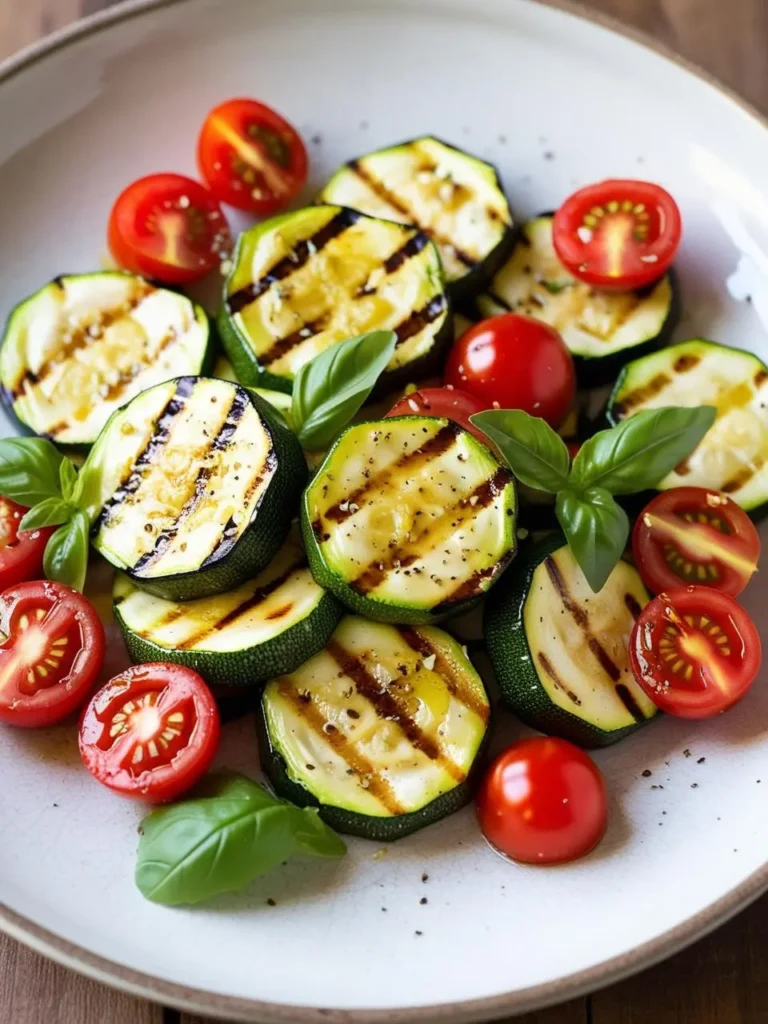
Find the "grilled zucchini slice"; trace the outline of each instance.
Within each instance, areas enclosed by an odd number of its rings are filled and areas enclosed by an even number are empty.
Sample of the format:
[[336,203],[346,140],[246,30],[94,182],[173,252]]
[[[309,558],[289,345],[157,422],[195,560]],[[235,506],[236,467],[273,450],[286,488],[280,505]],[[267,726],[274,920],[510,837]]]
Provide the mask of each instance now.
[[91,516],[93,545],[113,566],[125,572],[137,586],[168,600],[187,600],[227,591],[250,579],[274,557],[286,537],[306,478],[306,468],[299,443],[265,401],[237,384],[208,378],[182,377],[145,391],[112,417],[95,444],[83,469],[84,503]]
[[127,576],[118,573],[113,590],[114,612],[133,662],[171,661],[197,670],[212,687],[256,687],[278,674],[291,673],[325,646],[340,619],[341,609],[333,597],[315,584],[296,530],[261,574],[235,589],[216,596],[180,603],[158,598],[135,586]]
[[628,641],[637,616],[650,598],[637,571],[625,562],[619,562],[601,592],[594,595],[561,533],[532,546],[485,608],[485,635],[488,652],[504,699],[517,716],[532,727],[589,748],[615,743],[655,716],[657,709],[634,680],[628,657]]
[[337,830],[382,842],[398,839],[453,813],[469,801],[490,716],[490,705],[482,682],[460,645],[446,633],[433,627],[395,627],[348,616],[342,620],[326,648],[295,672],[270,681],[263,694],[260,749],[263,767],[278,794],[302,806],[317,805],[323,818]]
[[120,272],[103,272],[59,277],[17,306],[10,315],[0,350],[0,384],[6,404],[25,429],[49,438],[70,451],[86,451],[94,442],[111,414],[143,390],[178,376],[204,374],[210,366],[212,350],[208,318],[203,310],[180,293],[156,287],[136,275]]
[[422,624],[463,610],[488,590],[515,554],[516,493],[513,477],[478,440],[449,420],[434,417],[406,416],[350,426],[334,445],[303,495],[302,529],[312,571],[317,581],[353,610],[379,621]]
[[641,410],[671,405],[687,406],[714,405],[717,410],[717,419],[695,451],[657,486],[660,491],[680,486],[696,486],[724,492],[752,514],[768,511],[768,367],[754,354],[706,340],[694,339],[670,347],[629,364],[619,376],[608,403],[608,419],[613,424]]
[[373,329],[391,329],[397,334],[397,349],[380,383],[383,390],[435,366],[453,334],[439,254],[426,235],[415,228],[375,218],[338,206],[322,205],[285,214],[251,228],[240,236],[232,272],[226,283],[219,325],[222,341],[240,382],[249,386],[257,385],[289,392],[298,369],[332,344]]
[[321,193],[320,201],[354,208],[368,214],[415,225],[431,237],[438,247],[452,293],[459,299],[472,295],[505,259],[514,241],[511,213],[497,171],[492,165],[429,135],[365,155],[346,164],[331,178]]
[[555,327],[572,353],[580,380],[586,387],[612,381],[624,362],[660,347],[669,339],[679,317],[678,291],[674,275],[668,274],[652,287],[632,292],[618,293],[595,290],[572,276],[559,261],[552,242],[553,216],[545,214],[523,224],[511,256],[495,275],[487,288],[476,300],[477,313],[483,318],[514,311],[532,316]]
[[[292,403],[291,396],[285,392],[264,388],[251,388],[252,391],[267,402],[283,416],[288,426],[292,428],[291,411]],[[212,371],[212,376],[219,379],[226,380],[236,383],[240,383],[230,361],[225,356],[218,356]]]

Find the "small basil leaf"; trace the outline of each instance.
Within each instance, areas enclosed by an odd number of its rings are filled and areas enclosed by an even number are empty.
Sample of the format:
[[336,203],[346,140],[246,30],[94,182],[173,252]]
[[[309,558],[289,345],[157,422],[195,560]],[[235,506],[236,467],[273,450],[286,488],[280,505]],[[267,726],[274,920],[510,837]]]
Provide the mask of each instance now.
[[47,543],[44,555],[44,570],[47,578],[66,584],[74,589],[82,592],[86,575],[88,556],[89,522],[87,514],[81,510],[75,510],[70,520],[56,530]]
[[579,488],[601,487],[613,494],[630,494],[654,487],[695,449],[714,422],[717,410],[710,406],[690,407],[666,407],[641,411],[622,421],[618,426],[599,432],[583,444],[574,460],[571,476],[572,485]]
[[7,438],[0,440],[0,494],[25,506],[32,507],[47,498],[61,496],[59,469],[63,457],[51,442],[42,438]]
[[570,456],[565,442],[543,419],[532,416],[521,410],[507,410],[501,409],[482,412],[470,417],[471,421],[496,444],[508,465],[521,483],[539,490],[555,493],[567,487],[570,464]]
[[59,472],[61,493],[63,498],[68,502],[72,497],[74,492],[77,479],[77,471],[73,463],[67,458],[63,458],[59,466]]
[[395,350],[396,336],[391,330],[377,330],[333,345],[300,369],[293,384],[291,418],[299,440],[307,451],[318,451],[327,448],[342,429],[349,423],[370,394],[379,377],[390,361]]
[[67,523],[76,509],[68,502],[56,497],[51,497],[44,500],[36,505],[25,514],[20,523],[20,530],[31,530]]
[[572,551],[593,592],[598,593],[603,587],[624,552],[629,534],[629,521],[625,512],[605,489],[595,487],[578,494],[568,490],[558,493],[556,504],[556,515]]

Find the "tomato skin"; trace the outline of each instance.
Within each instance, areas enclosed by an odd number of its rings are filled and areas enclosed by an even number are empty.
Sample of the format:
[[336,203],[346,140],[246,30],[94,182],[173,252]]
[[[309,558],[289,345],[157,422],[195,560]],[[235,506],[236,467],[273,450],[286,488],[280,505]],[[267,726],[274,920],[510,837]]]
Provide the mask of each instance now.
[[587,854],[600,842],[606,830],[608,817],[606,786],[602,775],[593,761],[583,750],[564,740],[551,737],[535,737],[514,743],[495,759],[481,784],[477,799],[477,813],[482,832],[492,846],[514,860],[531,864],[556,864],[569,862]]
[[208,769],[215,755],[220,739],[220,717],[214,698],[199,673],[183,666],[160,662],[135,665],[114,677],[95,694],[84,710],[80,723],[79,744],[82,759],[86,767],[97,780],[119,794],[158,803],[174,800],[197,782]]
[[179,174],[161,173],[137,179],[119,195],[111,210],[108,229],[108,242],[113,258],[125,270],[172,285],[182,285],[199,279],[218,266],[231,250],[232,242],[228,225],[220,206],[213,194],[198,182]]
[[472,434],[486,446],[490,446],[489,439],[469,421],[471,416],[486,410],[488,406],[478,398],[461,389],[449,387],[437,387],[420,389],[401,398],[386,415],[386,417],[423,415],[450,419]]
[[643,609],[635,624],[629,643],[630,664],[635,677],[648,696],[661,710],[678,717],[693,719],[711,718],[727,710],[745,695],[759,671],[761,660],[761,643],[759,634],[750,616],[732,596],[707,587],[691,586],[663,591]]
[[759,562],[761,545],[758,531],[745,511],[725,494],[698,487],[682,487],[660,493],[645,508],[636,521],[632,538],[633,555],[644,582],[655,593],[687,584],[699,583],[735,597],[747,586]]
[[307,178],[309,161],[304,143],[295,128],[273,109],[253,99],[237,98],[228,100],[211,110],[204,121],[198,140],[197,159],[201,174],[215,195],[222,201],[242,210],[263,216],[272,214],[289,204],[303,188]]
[[55,528],[51,527],[24,531],[19,531],[19,523],[28,509],[0,495],[0,591],[30,580],[43,577],[43,557],[47,542]]
[[444,378],[445,384],[468,392],[489,408],[523,409],[530,414],[544,419],[555,428],[565,419],[575,399],[576,387],[573,359],[557,331],[534,318],[514,313],[508,313],[481,321],[459,338],[454,344],[448,356]]
[[566,199],[554,216],[553,243],[559,259],[574,277],[594,287],[608,290],[627,291],[646,287],[663,276],[669,269],[679,248],[682,232],[682,222],[679,209],[673,197],[657,184],[627,179],[610,179],[581,189]]
[[[0,645],[0,720],[19,727],[32,728],[51,725],[68,717],[86,701],[105,659],[105,630],[93,606],[77,591],[53,581],[28,581],[6,590],[0,596],[0,629],[7,637]],[[31,650],[34,656],[25,655],[25,647]]]

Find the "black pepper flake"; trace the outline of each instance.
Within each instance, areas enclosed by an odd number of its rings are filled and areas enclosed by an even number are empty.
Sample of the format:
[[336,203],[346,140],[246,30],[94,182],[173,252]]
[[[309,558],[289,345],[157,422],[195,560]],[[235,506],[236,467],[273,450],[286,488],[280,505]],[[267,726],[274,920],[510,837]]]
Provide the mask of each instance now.
[[308,691],[304,691],[299,693],[299,698],[302,702],[307,704],[312,702],[312,694]]
[[322,135],[319,133],[315,133],[310,137],[310,141],[312,145],[318,146],[322,144]]
[[305,766],[307,770],[311,771],[315,771],[315,767],[313,764],[307,763]]
[[705,763],[706,759],[705,757],[702,757],[697,760],[697,764],[701,764]]
[[55,808],[58,808],[59,806],[59,804],[54,802],[52,806]]
[[382,907],[381,910],[383,912],[387,912],[387,908],[386,907]]
[[429,902],[428,901],[427,897],[422,897],[419,902],[420,902],[420,905],[425,905]]
[[683,756],[687,758],[689,758],[693,755],[691,755],[691,751],[687,748],[683,750]]
[[544,152],[543,156],[545,160],[550,161],[555,160],[555,154],[553,151],[549,150]]
[[419,930],[415,930],[415,936],[419,937],[423,935],[423,932]]
[[426,872],[422,874],[421,879],[422,883],[426,883],[428,881],[429,877],[428,872],[427,874]]
[[651,776],[652,774],[651,770],[647,769],[646,769],[642,772],[642,776],[647,778]]
[[275,900],[271,897],[266,900],[267,905],[273,907],[277,905]]
[[691,784],[691,788],[698,788],[698,783],[695,782]]
[[357,719],[361,718],[359,712],[352,708],[347,708],[347,714],[350,718]]

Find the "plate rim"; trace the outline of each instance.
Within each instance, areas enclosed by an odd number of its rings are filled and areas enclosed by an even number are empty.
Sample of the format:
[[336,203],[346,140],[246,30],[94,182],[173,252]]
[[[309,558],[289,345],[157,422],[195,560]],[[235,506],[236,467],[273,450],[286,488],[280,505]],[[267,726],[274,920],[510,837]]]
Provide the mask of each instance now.
[[[311,1007],[264,1001],[193,988],[139,971],[94,953],[44,927],[0,902],[0,931],[75,972],[130,994],[196,1013],[226,1015],[230,1020],[259,1021],[268,1024],[427,1024],[439,1021],[451,1024],[494,1019],[511,1013],[517,1015],[562,1002],[619,981],[651,966],[710,933],[751,904],[768,889],[768,860],[737,886],[704,909],[634,949],[557,980],[478,999],[384,1010]],[[44,58],[107,28],[164,8],[182,5],[190,0],[123,0],[111,8],[91,13],[10,55],[0,63],[0,86]],[[559,10],[628,39],[666,59],[726,97],[763,130],[768,132],[768,119],[731,87],[643,31],[600,11],[585,7],[579,0],[525,0],[540,6]]]

